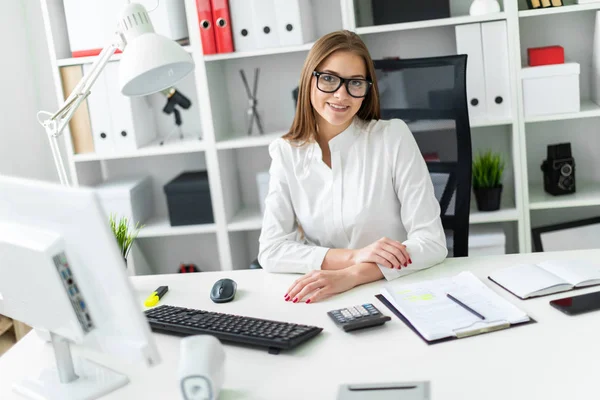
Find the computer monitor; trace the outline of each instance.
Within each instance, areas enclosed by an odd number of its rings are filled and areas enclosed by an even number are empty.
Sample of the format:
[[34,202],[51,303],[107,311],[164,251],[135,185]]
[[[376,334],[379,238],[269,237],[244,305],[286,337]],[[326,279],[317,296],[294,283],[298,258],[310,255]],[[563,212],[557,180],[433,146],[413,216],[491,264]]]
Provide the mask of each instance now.
[[150,367],[160,362],[159,354],[141,305],[135,295],[126,272],[126,266],[108,222],[93,189],[71,188],[50,183],[0,176],[0,313],[25,323],[40,331],[49,333],[57,364],[52,365],[39,376],[28,379],[14,386],[14,390],[31,398],[64,399],[95,399],[127,384],[129,380],[126,376],[87,359],[82,359],[81,354],[98,352],[130,362],[139,362]]

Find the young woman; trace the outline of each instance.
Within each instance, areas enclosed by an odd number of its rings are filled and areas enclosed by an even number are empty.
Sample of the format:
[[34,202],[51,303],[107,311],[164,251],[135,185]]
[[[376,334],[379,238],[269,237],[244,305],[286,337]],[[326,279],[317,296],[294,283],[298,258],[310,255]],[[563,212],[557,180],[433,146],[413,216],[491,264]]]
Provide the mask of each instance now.
[[373,62],[364,43],[356,34],[348,31],[337,31],[320,38],[308,54],[301,75],[296,114],[289,133],[269,145],[271,159],[270,180],[261,234],[258,261],[268,272],[305,273],[283,294],[286,301],[311,303],[363,284],[385,278],[389,280],[438,264],[447,256],[446,241],[440,218],[440,209],[424,159],[407,125],[401,120],[380,121],[379,97]]

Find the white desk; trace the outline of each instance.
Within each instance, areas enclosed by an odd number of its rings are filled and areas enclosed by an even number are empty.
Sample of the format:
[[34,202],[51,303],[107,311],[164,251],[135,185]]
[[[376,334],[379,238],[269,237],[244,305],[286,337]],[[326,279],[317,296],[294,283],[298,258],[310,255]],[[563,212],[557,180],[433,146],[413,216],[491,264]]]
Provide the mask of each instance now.
[[[506,330],[429,346],[374,298],[382,281],[360,287],[322,302],[311,304],[293,304],[283,300],[285,289],[298,276],[267,274],[262,271],[246,271],[134,277],[133,281],[142,303],[147,294],[160,285],[169,285],[170,291],[159,304],[169,304],[316,325],[325,328],[320,335],[292,352],[270,355],[267,351],[226,345],[226,377],[221,399],[335,399],[339,383],[430,380],[433,400],[558,399],[600,399],[600,311],[570,318],[548,305],[549,300],[570,295],[563,293],[522,302],[487,279],[489,271],[519,262],[539,261],[545,259],[600,259],[600,250],[563,253],[546,253],[463,259],[449,259],[437,267],[399,279],[398,283],[453,275],[463,270],[471,270],[495,291],[527,312],[539,322]],[[106,398],[131,400],[148,398],[179,399],[177,369],[179,357],[178,338],[156,333],[156,338],[164,363],[151,369],[112,363],[112,367],[131,376],[131,383]],[[12,383],[27,375],[36,373],[42,364],[53,362],[50,346],[31,333],[0,359],[0,400],[19,399],[11,390]],[[370,301],[393,319],[383,326],[353,333],[344,333],[326,316],[326,311]],[[213,304],[207,296],[212,285],[220,277],[231,277],[238,282],[238,292],[234,301],[224,304]],[[596,287],[573,292],[577,294],[600,290]]]

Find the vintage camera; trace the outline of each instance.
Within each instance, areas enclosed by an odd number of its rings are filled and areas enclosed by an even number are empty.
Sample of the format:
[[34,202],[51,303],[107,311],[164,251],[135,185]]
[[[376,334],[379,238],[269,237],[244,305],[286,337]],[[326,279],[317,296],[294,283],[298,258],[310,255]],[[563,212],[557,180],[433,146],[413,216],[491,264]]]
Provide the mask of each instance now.
[[541,168],[543,172],[544,180],[544,190],[548,193],[554,195],[560,195],[574,193],[576,189],[575,178],[575,162],[572,156],[570,143],[561,143],[547,146],[547,159],[543,161]]

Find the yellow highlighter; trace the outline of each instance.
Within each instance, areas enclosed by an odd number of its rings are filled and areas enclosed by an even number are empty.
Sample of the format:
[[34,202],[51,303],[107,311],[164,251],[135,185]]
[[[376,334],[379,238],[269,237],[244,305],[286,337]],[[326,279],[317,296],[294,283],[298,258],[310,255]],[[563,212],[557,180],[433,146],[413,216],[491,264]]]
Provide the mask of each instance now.
[[144,305],[147,307],[151,307],[156,305],[158,302],[168,290],[168,286],[160,286],[151,294],[149,296],[145,301]]

